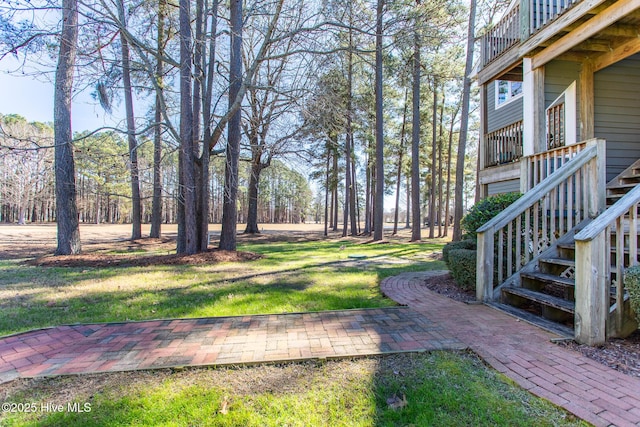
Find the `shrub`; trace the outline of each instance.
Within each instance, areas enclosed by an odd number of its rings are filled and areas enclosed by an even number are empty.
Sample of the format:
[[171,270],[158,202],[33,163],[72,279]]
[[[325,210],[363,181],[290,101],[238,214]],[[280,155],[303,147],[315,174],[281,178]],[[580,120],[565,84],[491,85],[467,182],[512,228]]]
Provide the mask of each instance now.
[[469,240],[465,240],[454,242],[447,243],[443,248],[442,253],[443,260],[449,267],[449,252],[456,249],[473,249],[473,250],[477,249],[477,244],[475,240]]
[[628,291],[630,296],[630,302],[632,311],[635,313],[636,319],[640,324],[640,266],[629,267],[625,272],[624,277],[624,283],[625,287]]
[[470,290],[475,288],[476,280],[476,250],[468,249],[454,249],[449,252],[448,256],[450,261],[449,266],[450,272],[455,281],[461,288]]
[[461,224],[462,228],[471,239],[476,240],[476,230],[496,216],[519,198],[521,193],[514,192],[512,193],[507,193],[490,196],[475,204],[463,218]]

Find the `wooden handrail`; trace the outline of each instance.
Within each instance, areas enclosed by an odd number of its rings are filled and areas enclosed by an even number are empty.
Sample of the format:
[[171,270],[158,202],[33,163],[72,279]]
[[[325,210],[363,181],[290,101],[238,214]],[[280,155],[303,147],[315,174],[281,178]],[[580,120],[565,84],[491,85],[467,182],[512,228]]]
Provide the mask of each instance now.
[[597,152],[597,147],[592,145],[581,152],[563,167],[547,177],[530,191],[526,193],[526,197],[522,197],[515,202],[506,209],[478,229],[477,232],[482,233],[492,229],[502,228],[537,202],[552,189],[572,175],[589,161],[595,157]]
[[[576,307],[576,341],[590,345],[598,345],[604,343],[609,333],[615,335],[622,332],[626,327],[627,319],[631,314],[626,312],[623,278],[625,269],[638,264],[638,209],[640,205],[640,184],[622,197],[575,236],[576,252],[576,287],[575,291]],[[610,290],[615,287],[614,304],[610,305],[611,297]],[[612,281],[612,266],[615,272],[615,282]],[[615,241],[611,238],[615,232]]]
[[605,155],[605,140],[595,139],[586,142],[586,147],[570,160],[564,163],[522,197],[477,230],[477,266],[476,285],[477,299],[483,301],[493,300],[499,294],[499,290],[494,288],[494,281],[501,286],[530,262],[540,256],[542,252],[559,238],[570,231],[587,216],[594,217],[602,210],[604,201]]
[[528,191],[561,166],[574,157],[586,147],[586,141],[574,144],[555,148],[541,153],[537,153],[526,157],[521,163],[522,172],[521,175],[521,193]]
[[631,208],[640,201],[640,186],[636,186],[630,191],[618,200],[615,204],[611,206],[583,229],[575,236],[575,241],[590,241],[594,239],[614,223],[617,218],[626,215]]

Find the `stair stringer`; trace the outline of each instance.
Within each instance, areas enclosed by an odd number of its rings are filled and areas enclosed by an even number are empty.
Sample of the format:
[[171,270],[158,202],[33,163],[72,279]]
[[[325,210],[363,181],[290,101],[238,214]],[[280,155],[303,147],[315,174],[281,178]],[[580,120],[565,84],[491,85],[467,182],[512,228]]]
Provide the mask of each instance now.
[[575,226],[569,231],[555,241],[546,249],[539,254],[526,264],[518,271],[508,278],[499,286],[494,289],[493,296],[493,301],[501,301],[501,291],[504,286],[522,287],[521,277],[520,274],[525,273],[535,272],[539,271],[539,260],[546,258],[559,256],[558,246],[562,244],[573,243],[575,234],[593,220],[591,219],[586,219]]
[[607,189],[611,188],[615,188],[619,184],[621,179],[636,177],[633,173],[634,170],[640,169],[640,158],[631,165],[607,183],[606,186]]

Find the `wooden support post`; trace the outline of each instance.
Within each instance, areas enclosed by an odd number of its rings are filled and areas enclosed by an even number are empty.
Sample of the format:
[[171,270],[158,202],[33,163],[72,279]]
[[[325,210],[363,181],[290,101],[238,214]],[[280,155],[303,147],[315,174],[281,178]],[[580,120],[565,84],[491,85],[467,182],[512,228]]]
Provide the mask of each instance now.
[[494,255],[494,230],[490,229],[485,232],[477,234],[477,254],[476,277],[476,297],[478,301],[489,301],[493,300],[493,287]]
[[539,153],[547,151],[546,119],[545,108],[545,70],[544,66],[531,70],[533,82],[533,109],[532,113],[533,119],[533,138],[534,152]]
[[594,66],[592,60],[585,60],[582,64],[582,68],[580,72],[580,89],[579,93],[580,99],[580,139],[583,140],[594,138]]
[[583,343],[591,346],[603,344],[606,339],[606,319],[608,315],[608,308],[606,268],[604,264],[609,258],[605,253],[605,231],[591,241],[576,240],[576,254],[575,299],[576,303],[575,310],[575,338],[579,343]]

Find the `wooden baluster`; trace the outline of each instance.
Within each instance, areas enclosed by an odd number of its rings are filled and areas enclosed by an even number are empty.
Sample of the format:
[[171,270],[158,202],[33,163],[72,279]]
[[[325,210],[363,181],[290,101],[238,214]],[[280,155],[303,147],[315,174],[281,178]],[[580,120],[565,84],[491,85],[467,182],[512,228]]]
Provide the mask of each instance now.
[[556,240],[556,214],[557,204],[558,190],[556,186],[550,193],[551,200],[550,207],[550,216],[549,223],[550,227],[549,231],[550,235],[549,242],[550,244]]
[[616,318],[618,326],[622,325],[623,316],[624,292],[623,276],[624,268],[625,249],[624,240],[624,216],[621,216],[616,219],[616,250],[614,258],[615,262],[614,266],[616,275],[616,292],[615,296],[616,304]]
[[533,234],[533,245],[532,256],[535,257],[538,255],[538,250],[540,231],[540,227],[539,223],[540,219],[539,217],[540,211],[540,202],[538,202],[532,207],[534,208],[533,213],[533,217],[534,221],[533,226],[534,233]]
[[524,259],[525,264],[529,262],[532,257],[529,251],[529,247],[532,243],[531,218],[531,208],[525,212],[524,242],[524,249],[525,261]]
[[503,275],[504,253],[504,230],[505,229],[501,228],[498,233],[498,245],[497,258],[498,264],[498,285],[503,283],[504,273]]
[[583,218],[583,210],[584,206],[582,198],[582,182],[583,180],[582,169],[577,171],[576,175],[575,190],[576,194],[575,198],[576,202],[576,224],[580,223]]
[[637,203],[630,209],[629,222],[629,266],[634,266],[638,264],[638,260],[637,227],[637,223],[638,209],[639,205]]
[[568,178],[567,185],[567,231],[573,229],[573,221],[574,215],[573,211],[574,189],[574,179],[575,175],[573,175]]
[[559,236],[562,236],[566,230],[565,223],[567,214],[568,214],[565,203],[565,192],[567,187],[565,182],[561,183],[559,187],[558,208],[558,228]]
[[522,216],[520,215],[516,218],[515,243],[515,261],[516,271],[520,270],[522,266],[522,247],[521,249],[522,241],[522,235],[523,231],[522,226]]
[[507,272],[506,276],[509,277],[513,274],[513,221],[508,223],[507,232],[507,245],[506,249],[507,261]]

